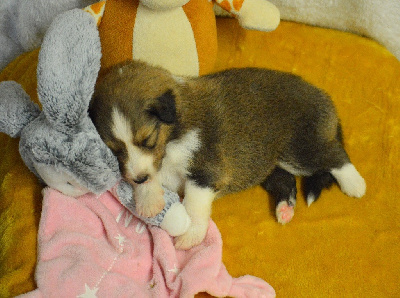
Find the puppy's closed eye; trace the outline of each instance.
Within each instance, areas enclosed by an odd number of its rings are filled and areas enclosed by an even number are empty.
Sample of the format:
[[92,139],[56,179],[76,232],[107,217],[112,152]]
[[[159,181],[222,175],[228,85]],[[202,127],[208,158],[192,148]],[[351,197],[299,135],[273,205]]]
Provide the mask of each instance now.
[[148,149],[150,150],[155,148],[157,143],[158,137],[158,131],[159,133],[158,125],[156,125],[152,127],[145,127],[138,131],[137,135],[138,145],[143,148]]
[[152,134],[146,138],[141,142],[141,147],[143,147],[149,149],[154,149],[156,145],[156,134],[154,133]]

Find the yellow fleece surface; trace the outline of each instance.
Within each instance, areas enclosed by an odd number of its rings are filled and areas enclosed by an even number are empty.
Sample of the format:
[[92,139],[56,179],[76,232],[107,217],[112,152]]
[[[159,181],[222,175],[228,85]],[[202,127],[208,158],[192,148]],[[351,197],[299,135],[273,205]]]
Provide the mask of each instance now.
[[[274,204],[268,194],[259,187],[222,198],[215,202],[213,209],[213,218],[221,232],[224,243],[223,250],[223,260],[229,272],[234,276],[249,274],[263,278],[275,288],[278,297],[400,297],[400,178],[400,62],[386,50],[375,42],[352,34],[287,22],[282,22],[276,31],[268,33],[242,30],[235,19],[218,19],[219,49],[216,70],[234,67],[256,66],[288,71],[301,75],[308,81],[324,89],[332,96],[342,120],[346,147],[351,159],[367,183],[367,194],[361,199],[348,198],[335,186],[323,193],[320,199],[308,208],[300,191],[293,221],[283,227],[275,221]],[[36,255],[36,234],[40,211],[40,186],[36,183],[36,179],[24,166],[18,154],[18,142],[0,133],[0,297],[8,297],[34,289],[35,285],[33,277]],[[0,81],[12,79],[19,81],[32,96],[35,91],[36,81],[34,74],[37,56],[36,52],[21,56],[0,74]]]

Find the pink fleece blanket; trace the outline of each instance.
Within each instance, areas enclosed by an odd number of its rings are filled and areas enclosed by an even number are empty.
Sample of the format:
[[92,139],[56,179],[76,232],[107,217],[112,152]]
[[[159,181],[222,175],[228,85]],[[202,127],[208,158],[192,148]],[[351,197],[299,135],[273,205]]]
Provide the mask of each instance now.
[[222,262],[222,240],[216,225],[211,221],[207,235],[202,244],[187,251],[179,251],[174,248],[173,239],[161,228],[145,226],[140,220],[132,216],[108,191],[99,197],[88,194],[77,199],[66,196],[48,187],[44,192],[43,207],[38,236],[38,260],[35,276],[38,289],[21,296],[29,297],[191,297],[200,292],[206,292],[215,296],[252,297],[276,297],[272,287],[261,279],[248,275],[238,278],[231,278]]

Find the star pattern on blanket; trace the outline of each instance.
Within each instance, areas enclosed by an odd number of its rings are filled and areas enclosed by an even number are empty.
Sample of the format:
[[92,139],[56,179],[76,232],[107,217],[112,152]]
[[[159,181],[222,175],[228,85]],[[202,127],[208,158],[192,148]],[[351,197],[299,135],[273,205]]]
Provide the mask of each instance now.
[[96,294],[98,290],[98,288],[94,287],[92,290],[86,283],[85,286],[85,293],[82,294],[77,297],[78,298],[92,298],[97,297]]
[[180,270],[181,269],[177,268],[176,264],[174,264],[174,268],[173,269],[169,269],[168,272],[171,272],[177,275],[179,274]]
[[127,239],[123,236],[119,234],[114,238],[118,240],[120,246],[122,246],[126,240]]

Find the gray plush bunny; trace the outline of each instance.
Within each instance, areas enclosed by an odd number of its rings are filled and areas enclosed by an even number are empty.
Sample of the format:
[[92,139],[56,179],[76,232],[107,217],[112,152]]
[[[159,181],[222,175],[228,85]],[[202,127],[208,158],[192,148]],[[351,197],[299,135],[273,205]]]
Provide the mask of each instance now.
[[[18,83],[10,81],[0,83],[0,131],[14,137],[20,137],[19,149],[22,159],[31,171],[49,186],[69,196],[76,197],[89,192],[100,194],[113,188],[113,192],[123,205],[136,215],[132,187],[123,181],[114,187],[121,178],[117,159],[103,142],[88,115],[88,108],[94,89],[100,65],[101,51],[100,40],[95,20],[90,14],[82,10],[74,9],[58,16],[51,25],[44,38],[40,52],[37,72],[38,86],[38,96],[42,106],[42,112]],[[166,204],[164,210],[154,218],[141,218],[148,224],[160,226],[172,236],[183,235],[190,223],[190,219],[177,194],[164,189]]]

